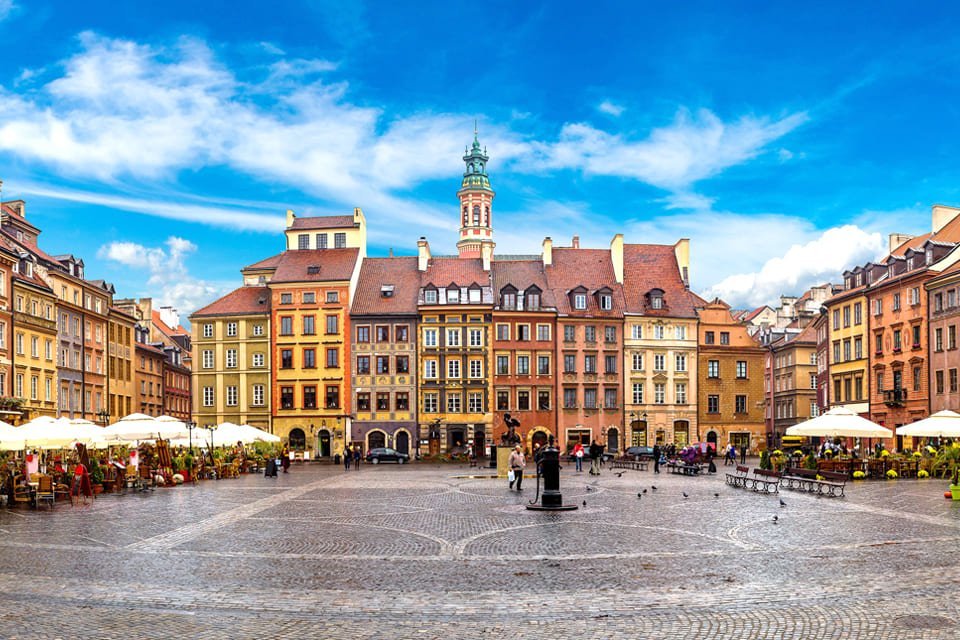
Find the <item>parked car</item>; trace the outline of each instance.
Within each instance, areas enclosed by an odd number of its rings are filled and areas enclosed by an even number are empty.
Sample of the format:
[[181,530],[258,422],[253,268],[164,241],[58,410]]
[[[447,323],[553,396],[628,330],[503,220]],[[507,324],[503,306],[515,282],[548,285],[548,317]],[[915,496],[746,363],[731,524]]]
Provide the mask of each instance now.
[[637,446],[631,446],[625,450],[624,454],[627,458],[642,459],[653,459],[653,447]]
[[374,448],[369,450],[365,457],[366,461],[373,464],[377,464],[381,462],[395,462],[399,464],[404,464],[409,462],[409,455],[390,448]]

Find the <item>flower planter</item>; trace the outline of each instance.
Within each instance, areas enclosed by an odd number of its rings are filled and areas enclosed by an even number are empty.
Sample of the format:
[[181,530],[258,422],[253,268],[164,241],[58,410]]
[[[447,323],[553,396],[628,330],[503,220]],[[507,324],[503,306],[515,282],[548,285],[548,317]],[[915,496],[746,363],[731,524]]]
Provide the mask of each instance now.
[[960,485],[954,485],[949,485],[950,492],[952,496],[952,500],[956,501],[960,501]]
[[92,487],[92,491],[94,495],[102,494],[104,489],[103,485],[101,484],[93,484]]

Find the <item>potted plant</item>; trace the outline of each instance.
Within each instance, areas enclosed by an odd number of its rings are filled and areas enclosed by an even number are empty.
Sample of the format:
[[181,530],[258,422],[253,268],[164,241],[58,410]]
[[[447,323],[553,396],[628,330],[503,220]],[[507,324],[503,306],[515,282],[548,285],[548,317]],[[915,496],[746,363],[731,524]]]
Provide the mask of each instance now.
[[184,476],[185,482],[191,480],[193,474],[194,460],[194,456],[189,452],[187,452],[182,456],[183,460],[183,467],[182,472]]
[[942,447],[938,452],[934,460],[933,467],[934,472],[939,474],[941,478],[946,477],[950,477],[950,484],[949,489],[952,495],[952,499],[956,501],[960,500],[960,444],[954,443],[950,445]]
[[103,492],[103,488],[104,472],[97,459],[91,456],[90,461],[90,471],[89,473],[94,495],[99,494]]

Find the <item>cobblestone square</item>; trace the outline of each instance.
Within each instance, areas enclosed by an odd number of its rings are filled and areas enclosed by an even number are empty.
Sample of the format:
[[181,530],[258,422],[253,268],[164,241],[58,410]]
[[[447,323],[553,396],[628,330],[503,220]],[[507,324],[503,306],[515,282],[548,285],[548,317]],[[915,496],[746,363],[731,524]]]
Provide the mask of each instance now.
[[307,464],[275,479],[254,475],[140,494],[102,495],[90,507],[0,510],[2,595],[0,638],[612,638],[957,638],[960,634],[956,604],[960,506],[941,497],[945,483],[937,480],[849,484],[846,499],[831,499],[784,491],[779,498],[725,486],[722,475],[690,478],[647,472],[605,470],[599,478],[563,470],[563,496],[581,509],[561,514],[529,512],[523,506],[536,492],[535,479],[526,479],[523,494],[507,490],[506,481],[483,477],[491,472],[454,465],[365,465],[359,472]]

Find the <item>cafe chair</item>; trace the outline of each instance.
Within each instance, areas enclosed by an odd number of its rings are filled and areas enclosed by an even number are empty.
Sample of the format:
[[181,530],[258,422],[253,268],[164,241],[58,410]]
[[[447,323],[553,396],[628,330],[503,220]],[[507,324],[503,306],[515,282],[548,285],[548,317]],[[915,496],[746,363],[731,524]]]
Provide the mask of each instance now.
[[48,502],[52,510],[55,500],[54,486],[52,477],[48,475],[41,475],[38,480],[39,484],[36,492],[36,496],[35,500],[38,507],[41,502]]
[[15,504],[28,503],[33,503],[33,498],[31,488],[27,485],[23,476],[18,474],[14,478],[14,491],[13,496]]

